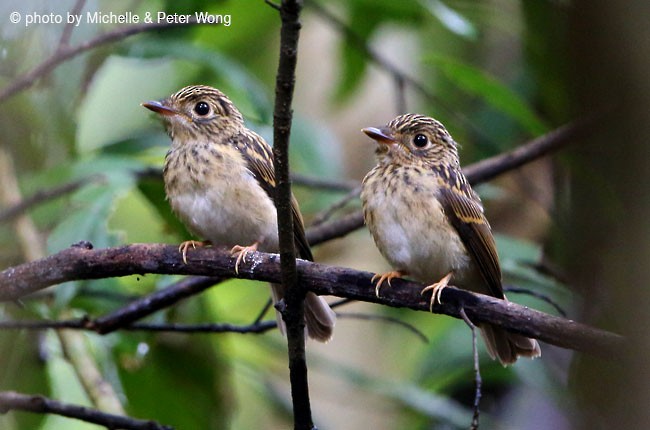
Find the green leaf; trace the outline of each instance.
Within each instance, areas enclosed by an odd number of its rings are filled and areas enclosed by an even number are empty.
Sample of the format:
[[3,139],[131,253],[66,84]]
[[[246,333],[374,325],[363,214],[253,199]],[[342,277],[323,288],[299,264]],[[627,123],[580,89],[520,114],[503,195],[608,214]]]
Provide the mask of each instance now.
[[[142,364],[134,368],[122,366],[121,373],[122,382],[128,401],[128,411],[131,416],[153,419],[161,423],[172,426],[177,429],[209,429],[228,428],[229,417],[232,412],[227,403],[229,390],[227,388],[228,374],[226,366],[221,362],[211,348],[206,347],[207,340],[186,336],[170,342],[158,342],[147,345],[148,352]],[[121,360],[125,364],[132,360],[122,355]]]
[[[222,54],[207,49],[187,41],[170,41],[163,43],[157,40],[145,40],[137,44],[129,51],[129,55],[148,58],[158,58],[162,56],[179,60],[183,60],[196,66],[202,66],[217,75],[219,83],[204,82],[219,87],[234,102],[245,117],[251,119],[256,119],[262,122],[270,122],[273,107],[267,95],[267,90],[264,85],[239,63]],[[170,92],[175,91],[181,88],[174,88]]]
[[459,13],[449,7],[439,0],[420,0],[420,3],[435,17],[439,20],[442,25],[454,34],[473,40],[477,38],[478,32],[475,26],[466,18]]
[[368,43],[370,37],[378,26],[385,18],[379,9],[375,8],[368,8],[363,4],[355,3],[349,5],[350,9],[349,26],[354,30],[355,36],[345,35],[341,47],[341,62],[343,69],[339,74],[339,80],[333,97],[338,101],[344,101],[351,96],[360,83],[365,74],[368,59],[359,50],[355,43],[351,38],[360,38]]
[[450,81],[466,92],[480,98],[492,107],[517,121],[519,125],[532,135],[539,135],[545,133],[549,128],[536,114],[527,102],[505,85],[484,71],[472,66],[447,57],[433,54],[426,57],[425,61],[434,64],[441,73]]
[[162,94],[166,95],[174,91],[176,77],[183,73],[176,64],[168,60],[149,60],[111,56],[104,63],[96,74],[78,110],[77,148],[80,153],[87,153],[111,144],[131,138],[148,124],[150,118],[139,104]]

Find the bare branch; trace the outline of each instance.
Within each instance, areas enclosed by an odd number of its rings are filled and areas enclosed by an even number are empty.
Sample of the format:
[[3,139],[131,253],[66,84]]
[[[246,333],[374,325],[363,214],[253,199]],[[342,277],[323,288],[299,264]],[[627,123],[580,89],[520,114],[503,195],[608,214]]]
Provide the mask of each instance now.
[[[135,323],[128,325],[121,326],[120,329],[124,331],[163,332],[198,333],[222,333],[261,334],[277,327],[277,323],[274,319],[267,321],[262,321],[247,325],[237,325],[226,323],[189,324],[167,323]],[[9,330],[21,330],[70,329],[89,331],[100,333],[101,324],[97,324],[97,320],[92,320],[88,318],[76,318],[78,319],[58,320],[54,321],[50,320],[20,320],[0,321],[0,329]]]
[[[156,244],[134,244],[121,247],[95,250],[82,247],[72,247],[40,260],[13,267],[0,272],[0,301],[11,301],[49,286],[73,280],[92,279],[148,273],[197,275],[224,278],[238,277],[269,282],[279,282],[281,278],[278,254],[250,253],[250,259],[239,265],[239,275],[234,272],[234,260],[226,248],[199,248],[188,253],[188,264],[184,264],[176,246]],[[450,287],[442,292],[442,304],[433,306],[433,312],[460,318],[459,306],[462,306],[470,319],[475,322],[484,322],[558,346],[611,358],[623,354],[626,342],[622,336],[587,326],[573,321],[540,312],[512,303]],[[392,281],[392,288],[383,290],[380,299],[375,296],[371,273],[298,260],[297,265],[298,274],[304,286],[314,293],[423,311],[429,311],[429,297],[419,295],[424,285],[401,279]]]
[[27,395],[11,391],[0,392],[0,413],[5,413],[11,410],[19,410],[47,414],[54,414],[76,419],[87,422],[101,425],[109,429],[142,430],[173,430],[172,427],[159,424],[153,421],[140,420],[118,415],[109,414],[93,409],[81,406],[61,402],[38,395]]
[[9,221],[21,215],[29,210],[33,207],[73,192],[87,184],[101,180],[104,177],[100,175],[94,175],[94,176],[83,178],[51,188],[38,191],[14,205],[6,208],[0,211],[0,223]]
[[106,334],[121,328],[128,327],[134,322],[172,305],[183,299],[201,292],[210,287],[223,281],[223,278],[203,277],[188,277],[170,286],[140,298],[117,310],[107,315],[88,323],[91,328],[101,334]]
[[18,78],[3,88],[0,92],[0,103],[14,95],[34,85],[37,81],[50,73],[60,65],[72,58],[103,45],[119,41],[144,32],[179,26],[197,25],[199,23],[194,19],[190,19],[188,23],[180,23],[175,21],[171,23],[164,22],[160,23],[139,24],[126,27],[122,27],[105,33],[95,38],[72,47],[61,45],[56,52],[30,71],[23,74]]
[[296,254],[294,242],[294,233],[291,184],[289,173],[289,145],[292,120],[292,103],[295,84],[295,74],[297,59],[298,43],[301,25],[299,19],[302,3],[298,0],[282,0],[279,12],[282,23],[280,33],[280,51],[278,68],[276,77],[273,133],[274,137],[273,152],[276,184],[275,189],[275,203],[277,212],[281,273],[281,279],[285,292],[284,303],[277,304],[286,325],[289,361],[289,375],[293,408],[294,430],[310,430],[314,427],[311,414],[305,349],[304,322],[304,302],[306,291],[299,282],[296,267]]
[[[63,31],[59,42],[57,51],[69,46],[69,42],[73,31],[75,27],[74,22],[68,22]],[[76,0],[75,4],[69,14],[75,16],[79,15],[85,4],[87,0]]]
[[328,178],[321,178],[292,172],[291,177],[294,185],[329,191],[340,192],[347,192],[359,186],[358,182],[351,180],[332,179]]

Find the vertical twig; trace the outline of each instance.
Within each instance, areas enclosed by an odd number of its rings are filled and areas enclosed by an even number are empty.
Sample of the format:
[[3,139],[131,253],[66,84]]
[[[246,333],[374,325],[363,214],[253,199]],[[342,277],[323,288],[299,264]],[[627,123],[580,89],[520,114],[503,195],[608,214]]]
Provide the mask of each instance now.
[[466,314],[464,308],[461,307],[459,311],[461,317],[470,328],[472,333],[472,344],[475,379],[475,394],[473,406],[473,415],[470,430],[477,430],[479,427],[479,421],[480,411],[479,407],[482,394],[481,391],[482,381],[480,373],[479,358],[477,343],[476,327]]
[[288,150],[292,118],[291,105],[294,91],[298,41],[300,29],[299,15],[302,5],[299,0],[283,0],[279,10],[281,19],[280,52],[278,70],[276,78],[276,93],[274,111],[274,146],[273,150],[276,182],[276,200],[281,263],[281,278],[286,291],[285,300],[285,308],[282,313],[286,324],[287,334],[290,378],[294,417],[294,430],[310,430],[314,427],[312,420],[308,386],[304,331],[304,303],[305,291],[299,286],[296,268],[293,226],[291,203],[291,186],[289,172]]

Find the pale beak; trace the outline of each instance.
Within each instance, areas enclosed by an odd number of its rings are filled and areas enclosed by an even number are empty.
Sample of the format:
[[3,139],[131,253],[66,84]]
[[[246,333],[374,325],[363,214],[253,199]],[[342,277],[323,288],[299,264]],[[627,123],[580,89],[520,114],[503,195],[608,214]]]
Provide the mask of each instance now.
[[379,128],[373,127],[370,127],[360,130],[364,133],[377,142],[377,143],[389,145],[397,142],[389,129],[385,127]]
[[180,113],[173,109],[166,106],[160,101],[151,101],[140,104],[144,107],[152,111],[164,116],[172,116],[177,115]]

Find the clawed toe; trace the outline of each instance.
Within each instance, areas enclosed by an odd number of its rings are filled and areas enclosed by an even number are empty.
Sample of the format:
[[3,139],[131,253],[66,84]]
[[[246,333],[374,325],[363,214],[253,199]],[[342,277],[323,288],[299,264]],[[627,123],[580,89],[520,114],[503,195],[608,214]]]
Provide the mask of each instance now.
[[249,252],[253,252],[257,251],[258,244],[257,242],[249,246],[243,246],[237,245],[232,248],[230,252],[234,258],[236,255],[235,270],[236,274],[239,274],[239,266],[241,262],[246,262],[246,256]]
[[185,241],[180,244],[178,249],[181,253],[184,264],[187,264],[187,251],[190,246],[194,249],[198,248],[196,247],[201,247],[209,245],[211,243],[208,241],[200,241],[188,240],[190,241]]
[[370,281],[374,283],[377,278],[380,279],[376,282],[375,289],[376,297],[379,298],[380,294],[380,290],[385,280],[390,288],[392,286],[391,282],[393,278],[400,277],[404,275],[404,273],[400,271],[392,271],[387,273],[379,274],[375,274]]
[[433,307],[434,303],[441,304],[441,294],[443,289],[447,287],[452,275],[451,271],[440,280],[440,281],[426,287],[420,292],[423,294],[427,291],[432,290],[432,296],[430,302],[430,312],[432,312]]

